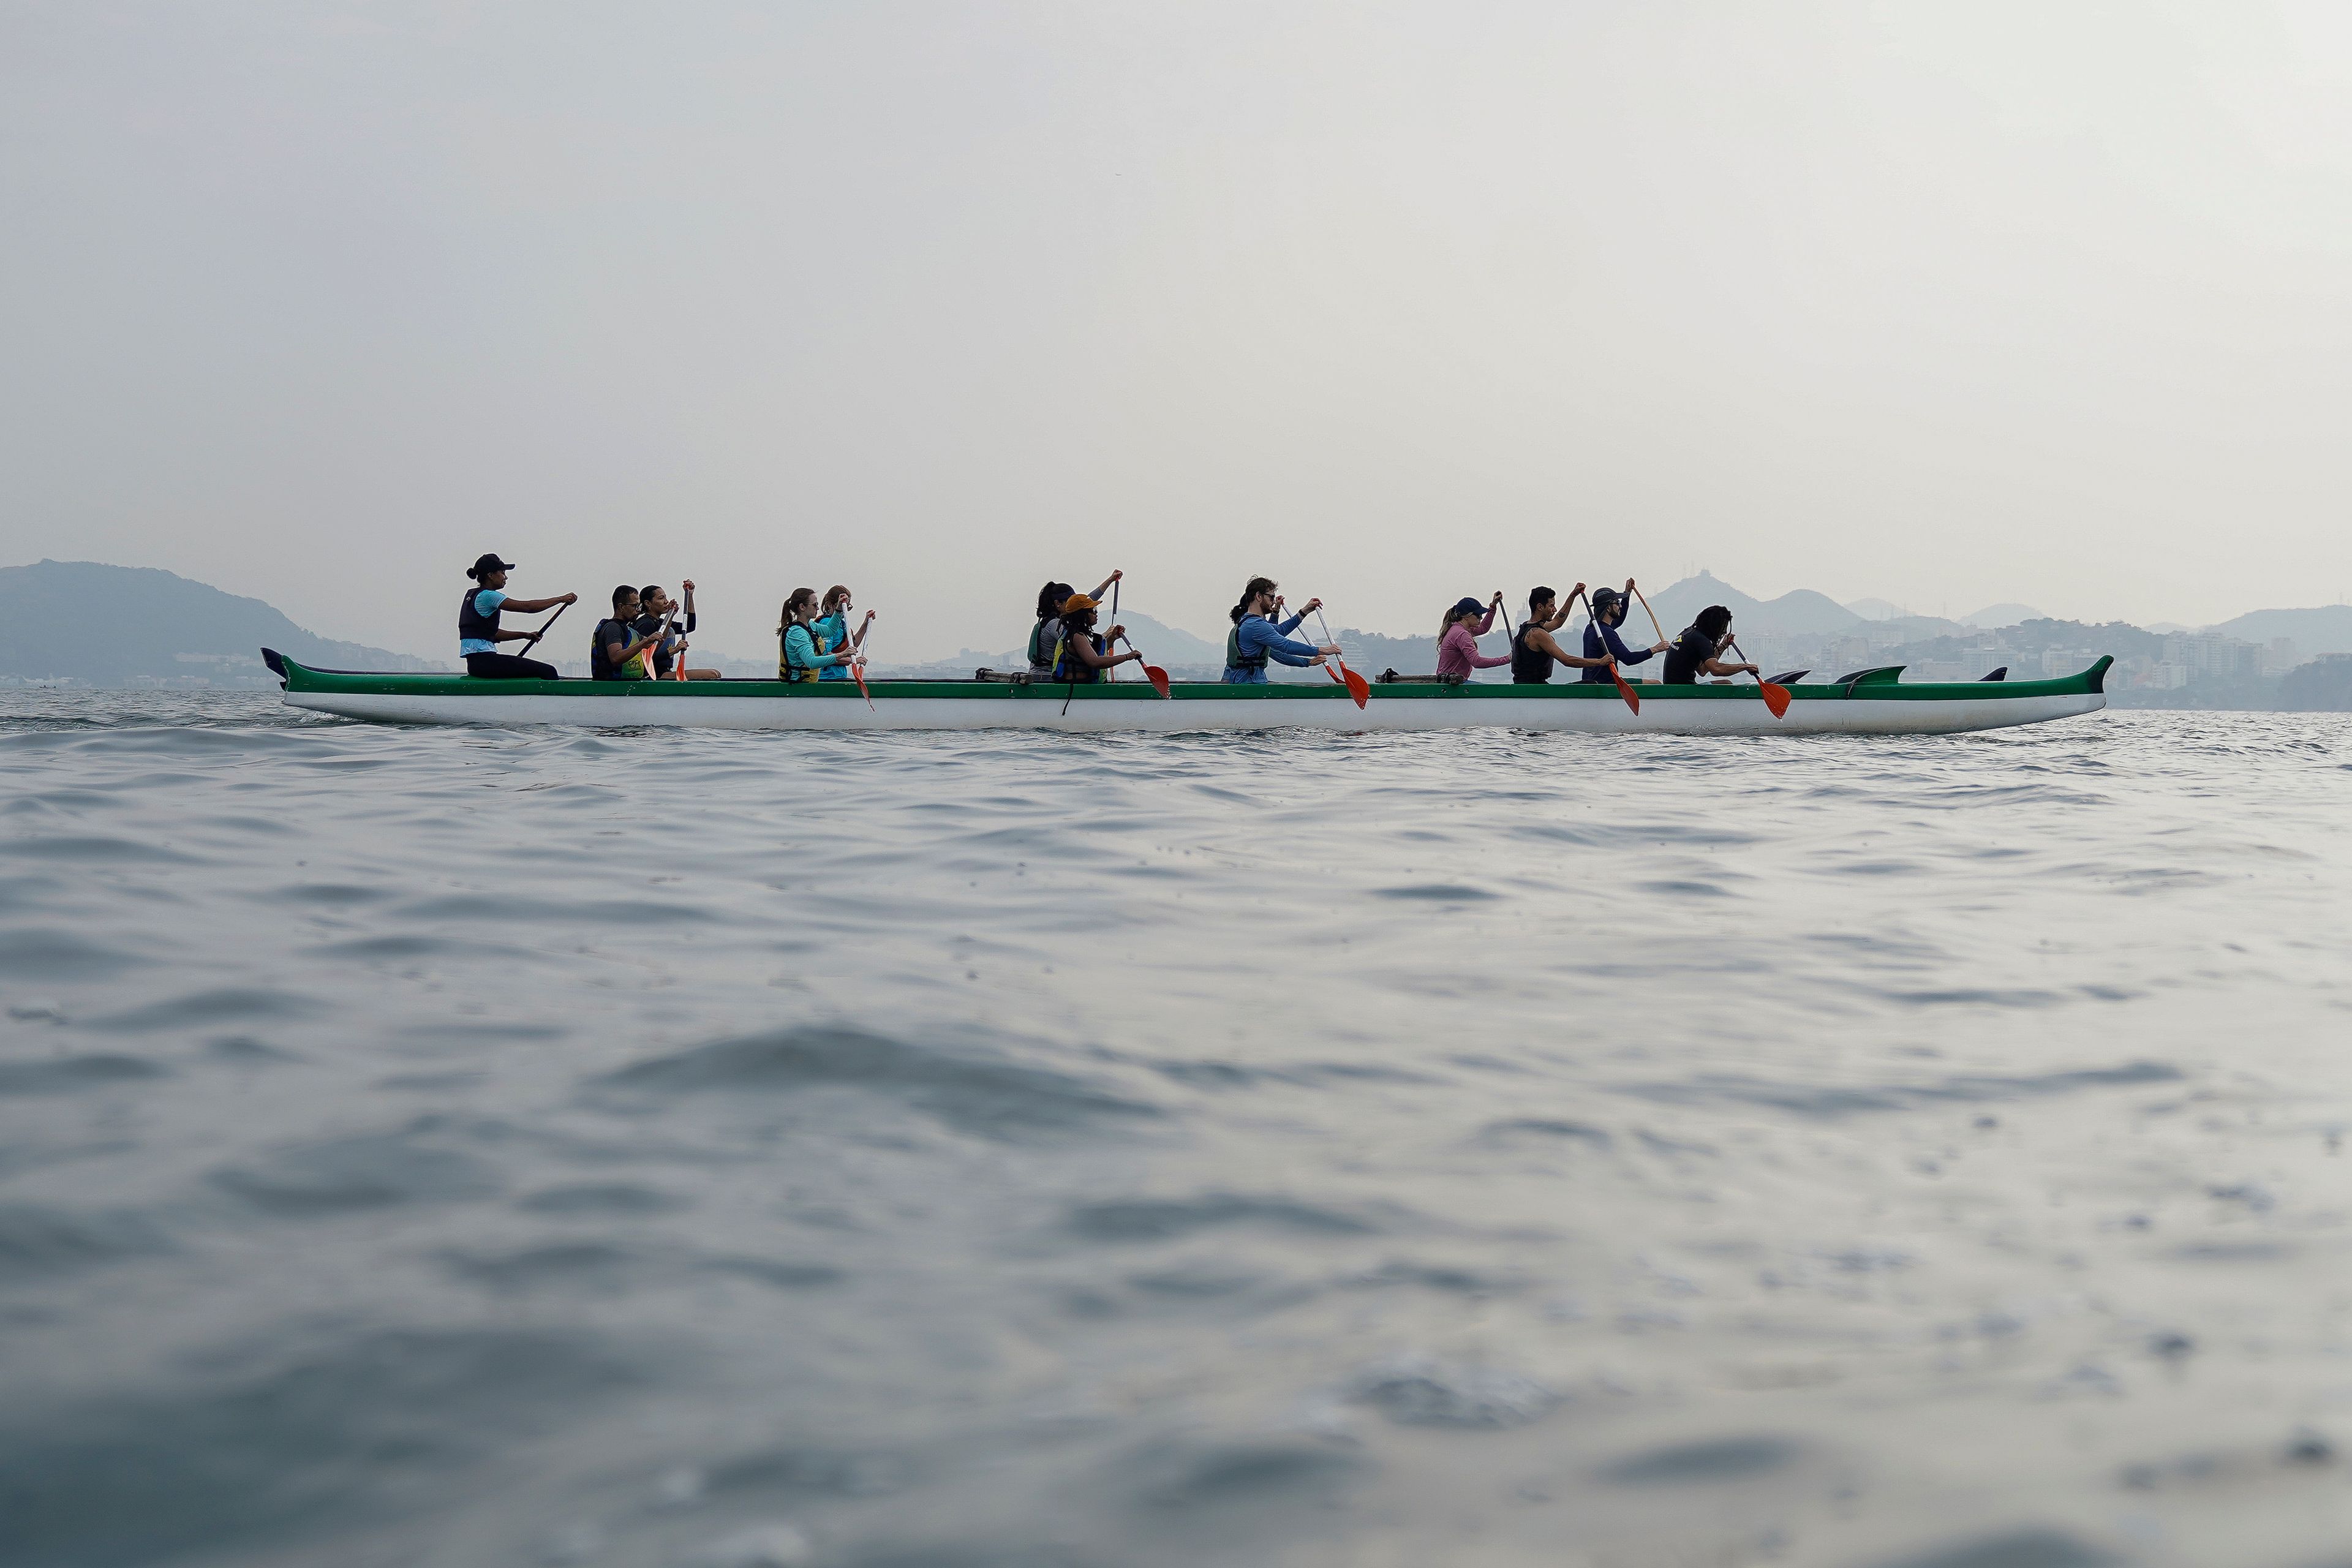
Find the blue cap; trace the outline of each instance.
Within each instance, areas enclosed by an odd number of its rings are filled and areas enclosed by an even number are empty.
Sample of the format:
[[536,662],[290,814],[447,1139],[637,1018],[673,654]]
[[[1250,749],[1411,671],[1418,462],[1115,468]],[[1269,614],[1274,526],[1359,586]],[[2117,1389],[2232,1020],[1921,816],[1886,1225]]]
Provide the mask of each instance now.
[[1481,613],[1485,608],[1484,603],[1473,597],[1465,597],[1456,602],[1452,613],[1457,616]]

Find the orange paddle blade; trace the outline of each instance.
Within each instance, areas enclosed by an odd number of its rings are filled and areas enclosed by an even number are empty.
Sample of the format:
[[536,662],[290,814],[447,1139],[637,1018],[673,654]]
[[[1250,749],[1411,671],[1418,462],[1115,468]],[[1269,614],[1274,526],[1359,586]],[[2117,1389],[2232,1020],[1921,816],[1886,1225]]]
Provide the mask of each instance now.
[[1360,710],[1366,706],[1370,692],[1369,684],[1365,678],[1342,663],[1340,667],[1342,680],[1350,697]]
[[852,662],[850,668],[862,695],[867,702],[870,710],[875,709],[872,700],[862,668],[859,665]]
[[1631,688],[1619,672],[1615,664],[1612,662],[1607,668],[1619,693],[1633,712],[1638,716],[1640,710],[1639,700]]
[[1170,679],[1164,668],[1145,664],[1141,666],[1149,682],[1162,699],[1171,699]]
[[1770,682],[1759,681],[1760,690],[1767,707],[1776,719],[1784,717],[1790,702],[1790,694],[1786,688]]

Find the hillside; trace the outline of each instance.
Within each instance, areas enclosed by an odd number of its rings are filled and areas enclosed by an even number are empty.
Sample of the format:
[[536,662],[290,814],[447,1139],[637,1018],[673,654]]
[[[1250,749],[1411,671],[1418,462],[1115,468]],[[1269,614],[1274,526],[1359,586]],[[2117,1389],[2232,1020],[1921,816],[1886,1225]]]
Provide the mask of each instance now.
[[2339,605],[2310,608],[2258,610],[2205,629],[2246,641],[2267,645],[2273,638],[2292,639],[2304,658],[2352,651],[2352,605]]
[[[1862,626],[1864,618],[1822,594],[1810,590],[1797,589],[1771,600],[1757,600],[1705,572],[1646,595],[1667,637],[1672,637],[1708,605],[1720,604],[1731,609],[1737,627],[1744,634],[1766,633],[1780,635],[1829,634],[1849,631]],[[1632,621],[1646,622],[1636,604]]]
[[259,649],[267,645],[321,668],[424,669],[435,667],[413,657],[316,637],[260,599],[234,595],[163,570],[44,560],[31,565],[0,568],[0,680],[58,682],[91,686],[273,687],[278,683],[260,661]]

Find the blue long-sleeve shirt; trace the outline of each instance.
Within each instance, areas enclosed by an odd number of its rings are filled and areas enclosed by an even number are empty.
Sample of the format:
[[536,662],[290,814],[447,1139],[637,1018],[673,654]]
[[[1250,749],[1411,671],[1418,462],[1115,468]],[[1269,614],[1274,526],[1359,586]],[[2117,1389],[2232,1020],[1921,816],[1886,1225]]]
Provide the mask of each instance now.
[[[1240,652],[1244,658],[1267,658],[1291,666],[1307,666],[1319,651],[1314,645],[1295,641],[1288,637],[1305,618],[1302,613],[1278,624],[1255,615],[1244,616],[1234,633]],[[1224,671],[1224,681],[1234,684],[1265,683],[1270,679],[1263,667],[1246,668],[1232,668]]]
[[[1640,664],[1654,657],[1654,650],[1649,648],[1633,649],[1625,644],[1613,626],[1606,626],[1595,621],[1588,621],[1583,637],[1583,656],[1591,658],[1602,658],[1604,637],[1608,654],[1614,656],[1620,665]],[[1580,672],[1580,679],[1587,683],[1607,682],[1611,678],[1606,668],[1587,668]]]

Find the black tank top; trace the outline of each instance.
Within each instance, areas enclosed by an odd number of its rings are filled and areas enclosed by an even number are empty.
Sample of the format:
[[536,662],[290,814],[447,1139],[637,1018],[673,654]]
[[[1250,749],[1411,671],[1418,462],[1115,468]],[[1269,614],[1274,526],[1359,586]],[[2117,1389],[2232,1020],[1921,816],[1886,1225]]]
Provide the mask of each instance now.
[[1553,656],[1528,646],[1527,639],[1533,626],[1523,625],[1515,635],[1512,641],[1511,671],[1514,683],[1549,683],[1556,665]]

